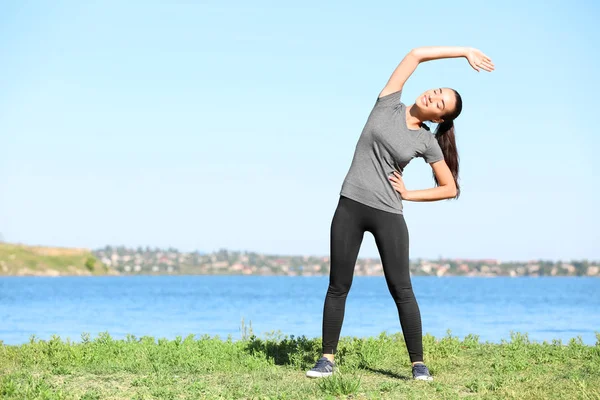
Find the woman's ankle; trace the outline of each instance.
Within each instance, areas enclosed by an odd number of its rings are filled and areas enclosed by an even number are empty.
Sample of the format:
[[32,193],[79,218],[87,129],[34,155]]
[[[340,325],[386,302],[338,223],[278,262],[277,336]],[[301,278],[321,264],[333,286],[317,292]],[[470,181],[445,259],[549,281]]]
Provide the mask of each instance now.
[[323,357],[326,357],[329,361],[334,362],[334,354],[323,354]]

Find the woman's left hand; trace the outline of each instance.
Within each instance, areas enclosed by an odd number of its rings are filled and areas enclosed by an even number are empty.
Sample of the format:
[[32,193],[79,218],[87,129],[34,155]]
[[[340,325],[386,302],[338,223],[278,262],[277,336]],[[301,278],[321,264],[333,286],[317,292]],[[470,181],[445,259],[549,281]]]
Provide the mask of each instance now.
[[388,179],[389,179],[393,187],[396,191],[400,193],[401,197],[403,197],[403,195],[407,190],[402,179],[401,175],[396,171],[394,171],[393,175],[390,175]]
[[472,68],[478,72],[482,69],[491,73],[494,69],[494,65],[492,61],[489,57],[479,50],[474,48],[469,48],[465,56]]

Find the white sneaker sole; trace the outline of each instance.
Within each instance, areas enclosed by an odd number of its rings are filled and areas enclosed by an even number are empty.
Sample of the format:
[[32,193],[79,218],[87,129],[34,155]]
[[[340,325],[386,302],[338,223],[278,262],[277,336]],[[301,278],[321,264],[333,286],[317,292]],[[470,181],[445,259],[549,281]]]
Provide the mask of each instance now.
[[307,371],[306,376],[310,378],[319,378],[328,377],[332,375],[334,373],[330,372],[324,372],[326,373],[315,371]]
[[414,380],[433,381],[432,380],[434,379],[430,376],[418,376],[420,377],[415,377]]

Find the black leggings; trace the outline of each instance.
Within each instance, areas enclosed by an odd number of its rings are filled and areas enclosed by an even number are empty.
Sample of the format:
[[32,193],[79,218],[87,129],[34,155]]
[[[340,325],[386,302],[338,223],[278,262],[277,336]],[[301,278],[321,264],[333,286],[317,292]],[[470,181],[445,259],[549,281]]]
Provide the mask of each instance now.
[[368,206],[348,198],[341,196],[332,221],[331,230],[331,263],[329,287],[325,298],[322,329],[323,335],[322,349],[324,354],[332,354],[336,352],[344,316],[346,298],[351,286],[355,267],[364,232],[368,231],[373,234],[380,256],[387,284],[398,310],[400,322],[411,362],[423,361],[422,338],[422,330],[420,312],[412,288],[409,271],[409,235],[403,215],[391,213]]

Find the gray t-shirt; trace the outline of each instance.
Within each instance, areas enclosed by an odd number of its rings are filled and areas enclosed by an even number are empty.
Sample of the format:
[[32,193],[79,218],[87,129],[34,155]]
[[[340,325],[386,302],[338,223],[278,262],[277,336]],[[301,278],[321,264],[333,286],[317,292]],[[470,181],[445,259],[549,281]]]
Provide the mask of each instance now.
[[443,153],[433,133],[423,127],[417,130],[408,129],[406,123],[406,106],[400,102],[401,90],[382,97],[378,98],[358,141],[350,168],[343,183],[340,194],[363,204],[385,211],[398,214],[402,214],[403,209],[401,196],[393,187],[388,178],[396,169],[401,175],[405,166],[415,157],[422,157],[428,164],[445,159]]

